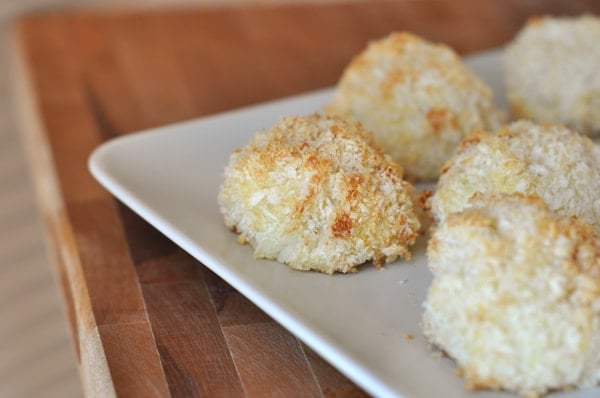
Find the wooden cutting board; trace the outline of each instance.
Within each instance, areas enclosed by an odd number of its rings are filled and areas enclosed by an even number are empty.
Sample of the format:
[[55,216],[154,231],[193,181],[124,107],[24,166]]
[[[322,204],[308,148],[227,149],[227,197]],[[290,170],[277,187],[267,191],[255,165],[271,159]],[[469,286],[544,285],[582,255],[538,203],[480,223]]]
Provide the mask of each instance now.
[[599,1],[452,0],[444,1],[351,2],[347,4],[266,6],[139,12],[83,12],[35,15],[24,18],[16,27],[18,90],[24,135],[47,231],[56,274],[63,292],[84,389],[89,396],[304,396],[361,396],[365,393],[229,286],[110,196],[88,173],[86,163],[90,152],[105,140],[132,132],[335,84],[350,58],[364,47],[366,42],[395,30],[411,30],[432,40],[444,41],[463,54],[501,45],[512,37],[529,15],[548,13],[565,14],[600,11]]

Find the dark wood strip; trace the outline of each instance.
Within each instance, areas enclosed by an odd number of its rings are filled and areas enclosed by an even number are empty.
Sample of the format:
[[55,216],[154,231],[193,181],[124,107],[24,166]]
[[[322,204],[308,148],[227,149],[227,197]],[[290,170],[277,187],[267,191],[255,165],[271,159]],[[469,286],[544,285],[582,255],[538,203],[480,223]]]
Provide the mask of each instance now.
[[358,387],[333,367],[307,346],[303,344],[302,347],[305,353],[323,394],[324,398],[346,397],[359,398],[365,398],[370,396]]
[[187,281],[195,281],[202,280],[202,270],[203,266],[196,260],[184,251],[180,249],[175,252],[166,256],[149,258],[136,264],[136,270],[141,284],[150,284],[169,283]]
[[136,265],[152,259],[171,255],[180,250],[178,246],[123,204],[119,202],[118,204],[119,214],[124,227],[130,254],[133,262]]
[[236,370],[206,289],[201,281],[142,285],[149,311],[157,346],[159,350],[171,393],[175,396],[204,396],[227,397],[243,396],[242,385]]
[[149,322],[139,322],[136,323],[101,325],[98,330],[104,354],[109,358],[108,366],[114,391],[118,397],[168,397],[169,394],[166,377],[161,365]]
[[211,297],[212,304],[217,314],[221,326],[228,326],[241,325],[274,321],[270,317],[252,303],[244,296],[207,268],[202,267],[201,271]]
[[281,326],[273,322],[223,327],[223,331],[241,377],[247,397],[289,397],[300,396],[308,398],[321,396],[321,391],[318,385],[298,340],[290,334],[285,332]]

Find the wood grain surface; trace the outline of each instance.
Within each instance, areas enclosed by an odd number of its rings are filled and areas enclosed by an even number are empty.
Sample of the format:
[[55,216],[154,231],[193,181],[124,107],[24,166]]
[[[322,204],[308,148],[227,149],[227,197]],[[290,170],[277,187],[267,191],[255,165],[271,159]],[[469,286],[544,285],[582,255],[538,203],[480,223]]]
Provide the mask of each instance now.
[[23,19],[17,26],[16,45],[20,62],[22,102],[29,120],[25,138],[55,262],[68,310],[84,391],[90,396],[248,396],[317,397],[362,396],[366,394],[206,268],[185,253],[117,201],[94,181],[86,167],[87,157],[101,142],[131,132],[335,84],[345,64],[372,39],[396,30],[411,30],[431,40],[446,42],[463,54],[501,45],[513,36],[528,16],[545,13],[568,14],[600,11],[599,1],[497,0],[457,0],[443,1],[352,2],[347,4],[266,6],[167,11],[41,14]]

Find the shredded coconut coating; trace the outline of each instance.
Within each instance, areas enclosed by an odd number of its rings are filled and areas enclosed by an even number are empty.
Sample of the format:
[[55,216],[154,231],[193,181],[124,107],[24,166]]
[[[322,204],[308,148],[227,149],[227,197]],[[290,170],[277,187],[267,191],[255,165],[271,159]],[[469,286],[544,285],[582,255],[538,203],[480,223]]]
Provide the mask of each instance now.
[[426,180],[432,180],[438,178],[440,168],[453,154],[461,138],[476,128],[497,128],[499,114],[493,107],[491,90],[478,78],[465,68],[458,55],[446,45],[432,43],[412,34],[403,32],[392,34],[381,40],[373,42],[347,66],[338,84],[333,101],[325,108],[328,113],[337,114],[362,123],[365,128],[373,132],[376,141],[392,158],[403,166],[410,177]]
[[549,207],[560,215],[575,216],[600,228],[600,148],[588,138],[559,125],[539,125],[529,121],[518,121],[502,127],[495,134],[481,131],[476,132],[462,142],[455,157],[446,165],[438,182],[437,189],[431,200],[432,213],[437,221],[443,220],[449,213],[461,210],[469,206],[468,202],[475,192],[490,193],[505,193],[520,192],[526,194],[539,196],[547,203]]
[[429,243],[427,253],[433,278],[424,307],[423,328],[428,339],[455,359],[469,389],[503,389],[529,396],[537,396],[550,390],[591,387],[600,382],[600,240],[591,226],[573,218],[556,216],[539,198],[512,194],[508,195],[477,196],[469,209],[451,215],[438,227]]
[[312,270],[328,273],[354,271],[357,266],[371,260],[378,267],[399,257],[410,258],[409,248],[417,237],[420,225],[414,210],[413,187],[403,180],[403,169],[373,145],[373,138],[357,124],[316,114],[304,117],[285,117],[269,130],[258,132],[249,144],[233,153],[225,170],[224,179],[218,199],[227,226],[240,234],[240,241],[250,243],[254,248],[255,257],[277,260],[299,270]]
[[530,20],[507,48],[504,60],[507,95],[514,115],[519,118],[531,119],[535,121],[566,124],[581,133],[592,135],[600,135],[600,48],[600,18],[589,15],[572,18],[537,17]]

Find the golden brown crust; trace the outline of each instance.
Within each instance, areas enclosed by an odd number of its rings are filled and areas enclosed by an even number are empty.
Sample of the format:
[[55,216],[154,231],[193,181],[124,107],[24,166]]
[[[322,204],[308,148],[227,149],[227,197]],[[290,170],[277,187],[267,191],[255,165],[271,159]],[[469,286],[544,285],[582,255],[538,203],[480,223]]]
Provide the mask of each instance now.
[[533,26],[541,24],[550,18],[548,16],[540,15],[533,15],[535,16],[530,16],[527,20],[525,25],[528,26]]
[[331,228],[334,237],[342,239],[346,238],[350,235],[353,225],[352,221],[350,217],[347,213],[343,213],[337,215],[333,224]]

